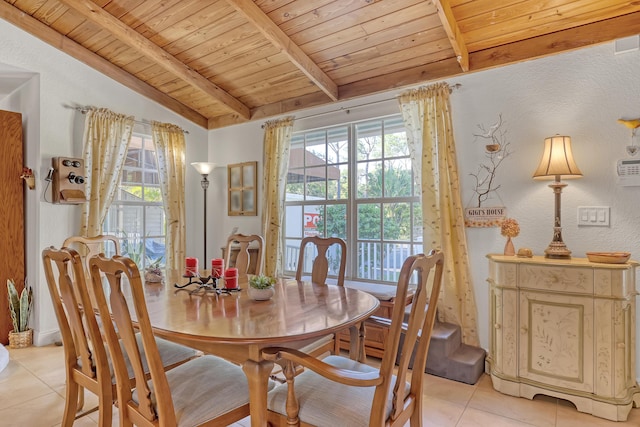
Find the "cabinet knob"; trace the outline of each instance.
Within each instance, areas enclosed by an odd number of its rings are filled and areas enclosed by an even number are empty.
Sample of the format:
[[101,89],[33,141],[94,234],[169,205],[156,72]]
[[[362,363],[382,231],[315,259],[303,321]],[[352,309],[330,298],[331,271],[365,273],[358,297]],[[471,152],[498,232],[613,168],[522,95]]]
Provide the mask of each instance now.
[[501,325],[499,323],[495,323],[494,326],[495,329],[501,329]]
[[617,347],[621,349],[624,349],[626,345],[625,344],[624,342],[621,342],[617,344]]
[[528,328],[526,326],[522,326],[524,327],[521,327],[521,334],[523,334],[523,335],[528,333]]

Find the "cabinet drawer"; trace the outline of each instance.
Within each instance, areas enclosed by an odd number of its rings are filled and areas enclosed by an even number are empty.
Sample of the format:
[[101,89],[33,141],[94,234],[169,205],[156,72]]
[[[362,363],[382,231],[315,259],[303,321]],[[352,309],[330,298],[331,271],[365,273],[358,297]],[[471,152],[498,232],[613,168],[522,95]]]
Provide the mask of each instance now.
[[520,273],[518,276],[518,287],[521,288],[543,290],[547,291],[576,293],[592,295],[594,289],[593,270],[590,268],[560,266],[556,267],[552,266],[529,265],[523,264],[520,267]]

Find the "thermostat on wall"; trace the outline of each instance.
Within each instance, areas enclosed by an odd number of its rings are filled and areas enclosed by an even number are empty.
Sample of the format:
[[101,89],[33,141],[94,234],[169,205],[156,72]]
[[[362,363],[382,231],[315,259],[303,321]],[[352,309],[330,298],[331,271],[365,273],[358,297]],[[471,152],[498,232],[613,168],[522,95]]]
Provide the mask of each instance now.
[[618,160],[617,165],[618,183],[623,186],[640,186],[640,159],[638,160]]

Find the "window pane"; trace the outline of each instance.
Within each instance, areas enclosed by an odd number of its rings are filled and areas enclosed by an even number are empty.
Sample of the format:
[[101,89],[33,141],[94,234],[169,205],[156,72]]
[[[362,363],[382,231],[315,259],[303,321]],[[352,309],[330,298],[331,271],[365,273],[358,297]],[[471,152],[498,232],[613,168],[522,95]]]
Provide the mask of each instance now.
[[326,199],[326,171],[325,167],[315,167],[311,168],[306,168],[306,180],[307,184],[306,193],[306,198],[311,200],[318,199]]
[[325,211],[325,215],[319,219],[318,228],[326,230],[326,237],[339,237],[346,240],[346,225],[347,213],[346,204],[341,204],[339,205],[327,205]]
[[357,277],[362,279],[375,280],[381,280],[382,278],[380,265],[381,253],[381,247],[379,243],[363,242],[358,242],[357,267]]
[[384,240],[392,240],[411,241],[411,230],[410,203],[385,203],[383,206],[383,210],[384,214],[383,218]]
[[357,160],[368,160],[381,158],[382,154],[382,124],[378,121],[374,121],[372,122],[367,122],[356,125],[356,131],[357,143],[356,147],[357,151]]
[[411,163],[409,159],[385,160],[384,193],[385,197],[406,197],[411,196],[413,179],[412,181]]
[[147,206],[145,210],[146,214],[145,225],[145,231],[144,236],[161,236],[165,234],[166,225],[164,208],[161,206]]
[[327,190],[327,199],[332,200],[348,199],[349,192],[348,189],[348,176],[349,169],[348,165],[341,165],[339,166],[329,166],[327,170],[328,175]]
[[358,239],[381,239],[381,230],[380,226],[381,222],[381,209],[379,204],[359,204],[357,208],[357,217],[358,215],[357,223]]
[[421,247],[422,236],[420,206],[415,190],[404,123],[400,115],[304,132],[296,132],[292,137],[291,153],[286,187],[285,222],[285,272],[295,271],[301,237],[309,235],[334,236],[352,240],[346,244],[348,248],[347,278],[357,278],[376,281],[395,282],[403,261],[415,247]]
[[304,236],[320,236],[324,237],[324,224],[320,224],[320,219],[323,214],[324,216],[324,207],[320,205],[314,206],[304,206]]
[[359,198],[375,198],[382,197],[382,162],[378,161],[373,161],[369,162],[358,163],[358,181],[357,194]]
[[348,127],[340,127],[340,128],[329,129],[327,136],[328,145],[327,150],[327,163],[331,164],[348,162],[349,157],[348,144]]
[[404,127],[401,117],[397,117],[384,120],[384,156],[387,158],[394,157],[409,156],[408,144]]
[[411,255],[411,244],[406,244],[388,243],[384,245],[384,259],[382,275],[382,280],[394,282],[397,282],[402,265],[407,257]]

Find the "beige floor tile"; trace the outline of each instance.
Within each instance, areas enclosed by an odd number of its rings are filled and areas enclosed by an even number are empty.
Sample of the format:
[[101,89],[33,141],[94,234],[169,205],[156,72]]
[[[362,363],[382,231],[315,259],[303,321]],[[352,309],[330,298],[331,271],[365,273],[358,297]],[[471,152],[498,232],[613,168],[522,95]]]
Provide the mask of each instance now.
[[500,416],[495,414],[474,409],[467,409],[462,416],[461,420],[455,427],[530,427],[533,425]]
[[23,395],[20,403],[11,407],[0,410],[0,418],[3,427],[49,426],[53,426],[61,423],[64,406],[64,398],[52,391],[42,396],[32,399],[25,399]]
[[541,427],[551,427],[555,425],[557,409],[557,399],[548,398],[544,396],[538,397],[533,400],[505,395],[492,389],[484,388],[477,388],[469,402],[468,407],[491,413],[517,421]]
[[[428,427],[520,427],[528,426],[551,427],[640,427],[640,409],[632,409],[627,421],[617,423],[580,413],[569,402],[540,395],[533,400],[513,397],[494,391],[489,375],[483,375],[474,386],[425,374],[425,383],[423,402],[423,426]],[[0,374],[0,427],[34,426],[55,427],[60,425],[64,408],[64,376],[63,351],[60,347],[48,346],[23,349],[10,349],[10,363]],[[98,413],[94,412],[75,421],[74,427],[97,427]],[[85,410],[98,405],[95,395],[87,391],[85,395]],[[235,423],[231,427],[250,427],[249,417]],[[118,409],[113,407],[113,427],[118,427]]]
[[0,409],[6,409],[22,403],[26,400],[30,400],[53,392],[53,390],[37,377],[15,362],[10,362],[6,369],[9,370],[11,375],[0,382]]
[[424,393],[429,396],[438,397],[436,398],[460,405],[466,405],[476,389],[476,386],[463,383],[427,374],[425,374],[424,382]]
[[455,427],[465,411],[465,406],[456,404],[448,401],[425,395],[423,398],[423,426],[436,427]]

